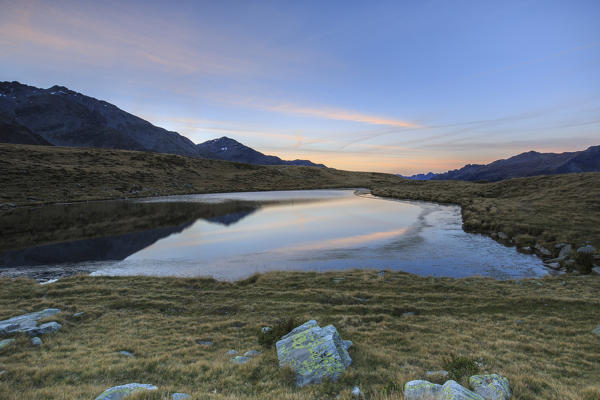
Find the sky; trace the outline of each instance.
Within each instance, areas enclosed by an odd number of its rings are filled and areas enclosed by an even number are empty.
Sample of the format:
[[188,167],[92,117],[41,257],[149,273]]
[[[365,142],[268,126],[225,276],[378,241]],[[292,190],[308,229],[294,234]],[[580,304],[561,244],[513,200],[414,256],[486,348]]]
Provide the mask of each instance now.
[[249,1],[130,1],[0,0],[0,81],[17,81],[46,89],[56,84],[106,101],[166,129],[176,131],[197,143],[225,135],[265,153],[288,159],[309,159],[338,169],[400,173],[442,172],[471,163],[486,163],[527,151],[556,152],[581,150],[600,143],[600,0],[492,1],[353,1]]

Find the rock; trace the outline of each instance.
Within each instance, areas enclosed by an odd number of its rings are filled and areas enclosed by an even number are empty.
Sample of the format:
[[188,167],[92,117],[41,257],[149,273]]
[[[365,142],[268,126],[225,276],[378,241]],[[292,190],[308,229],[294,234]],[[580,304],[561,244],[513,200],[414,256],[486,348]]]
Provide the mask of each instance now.
[[353,344],[354,343],[350,340],[343,340],[343,344],[347,351]]
[[272,328],[268,326],[266,326],[261,328],[261,333],[266,334],[271,331],[272,331]]
[[54,333],[61,329],[62,325],[57,322],[52,321],[47,323],[43,324],[36,328],[32,328],[26,331],[30,336],[35,336],[48,333]]
[[523,320],[520,320],[520,319],[516,321],[517,325],[519,325],[523,324]]
[[250,350],[244,353],[245,358],[246,357],[253,357],[257,356],[261,354],[262,353],[256,350]]
[[531,247],[530,246],[526,246],[526,247],[521,248],[521,251],[530,253],[531,252],[533,251]]
[[544,262],[544,265],[549,268],[551,268],[557,270],[561,268],[561,266],[560,264],[555,262],[553,263]]
[[43,344],[43,342],[40,338],[36,336],[31,339],[31,342],[33,346],[39,346]]
[[293,330],[276,343],[278,359],[281,367],[288,365],[296,372],[296,383],[298,387],[321,382],[325,377],[336,381],[352,361],[342,339],[334,326],[330,325],[323,328],[319,327],[316,321],[311,320]]
[[453,380],[450,380],[442,385],[441,392],[440,400],[487,400],[482,396],[467,389]]
[[569,244],[565,243],[558,243],[553,246],[557,249],[561,249]]
[[600,324],[599,326],[595,328],[592,332],[595,334],[600,336]]
[[236,356],[230,359],[231,364],[232,363],[239,364],[245,364],[248,360],[249,362],[250,358],[245,356]]
[[73,318],[79,318],[83,316],[84,314],[84,312],[77,312],[73,314],[72,317]]
[[440,399],[442,387],[441,385],[432,383],[424,380],[412,380],[414,381],[407,382],[404,387],[404,394],[405,400],[436,400]]
[[184,393],[174,393],[172,396],[172,400],[184,400],[191,399],[192,397],[191,395]]
[[448,371],[444,370],[439,370],[437,371],[426,371],[426,374],[424,374],[428,377],[439,377],[444,378],[448,377],[449,374]]
[[6,207],[7,206],[11,208],[15,208],[17,206],[13,203],[6,203]]
[[498,374],[490,374],[486,375],[475,375],[470,377],[469,382],[470,386],[472,387],[474,392],[478,394],[487,400],[506,400],[511,398],[511,393],[508,379]]
[[213,342],[209,340],[202,340],[198,339],[197,338],[196,343],[203,346],[212,346],[213,344]]
[[232,349],[230,350],[225,354],[230,355],[237,355],[238,353],[239,352],[233,349]]
[[128,351],[122,350],[123,351],[119,351],[119,354],[127,357],[134,358],[135,358],[135,355],[132,353]]
[[95,400],[121,400],[135,393],[157,390],[158,387],[148,384],[131,383],[126,385],[116,386],[108,389],[98,396]]
[[46,309],[36,312],[13,317],[9,319],[0,321],[0,335],[10,334],[20,332],[28,332],[33,329],[38,329],[37,325],[37,321],[57,314],[62,311],[59,309]]
[[4,375],[7,371],[5,370],[0,370],[0,376]]
[[577,249],[577,253],[580,254],[589,254],[594,255],[596,251],[595,247],[591,245],[588,244]]
[[551,257],[552,255],[551,251],[547,249],[540,244],[539,243],[535,245],[535,248],[540,255],[547,257]]
[[571,254],[572,250],[572,249],[571,245],[566,245],[560,249],[559,256],[560,257],[562,257],[566,258]]
[[508,235],[503,232],[499,232],[498,231],[497,236],[500,240],[504,240],[505,241],[509,239]]
[[413,312],[404,312],[402,315],[402,317],[408,317],[413,316],[416,314]]
[[5,339],[0,341],[0,350],[2,350],[7,347],[14,343],[15,341],[15,339],[11,339],[13,338],[9,339]]
[[362,392],[358,386],[354,386],[352,390],[352,395],[356,397],[361,397],[362,393]]

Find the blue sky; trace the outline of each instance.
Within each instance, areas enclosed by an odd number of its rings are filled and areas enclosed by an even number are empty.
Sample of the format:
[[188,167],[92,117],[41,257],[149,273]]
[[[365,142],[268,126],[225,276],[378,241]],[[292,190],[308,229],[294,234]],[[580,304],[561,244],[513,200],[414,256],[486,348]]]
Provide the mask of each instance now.
[[108,101],[159,126],[176,131],[197,142],[227,135],[263,152],[289,159],[305,158],[337,168],[401,173],[440,172],[470,163],[482,163],[528,151],[574,151],[600,142],[600,1],[301,1],[179,2],[123,1],[0,1],[0,52],[0,80],[14,80],[41,87],[60,85]]

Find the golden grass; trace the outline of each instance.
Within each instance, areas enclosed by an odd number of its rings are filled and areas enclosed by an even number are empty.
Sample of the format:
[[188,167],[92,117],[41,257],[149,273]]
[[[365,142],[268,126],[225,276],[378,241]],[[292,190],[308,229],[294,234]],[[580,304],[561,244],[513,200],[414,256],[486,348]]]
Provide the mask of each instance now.
[[[509,378],[515,399],[600,399],[600,338],[590,332],[598,325],[600,280],[593,276],[563,276],[517,282],[477,278],[461,279],[420,277],[398,272],[387,272],[382,276],[373,271],[352,271],[331,273],[270,273],[236,283],[218,282],[211,279],[192,279],[137,277],[71,277],[43,287],[27,279],[1,280],[0,319],[52,306],[64,310],[56,319],[65,326],[58,334],[43,336],[44,343],[39,349],[31,346],[27,337],[18,337],[17,344],[0,353],[0,370],[8,371],[0,376],[0,399],[91,399],[110,386],[133,382],[156,384],[160,391],[136,398],[167,399],[176,391],[191,393],[195,399],[298,399],[351,398],[352,387],[357,384],[369,399],[402,399],[402,386],[409,380],[423,378],[425,370],[442,369],[444,358],[454,354],[482,360],[485,372],[498,372]],[[289,381],[289,373],[279,371],[275,349],[260,349],[256,335],[261,327],[293,315],[301,320],[317,319],[320,324],[335,324],[343,338],[355,341],[350,351],[353,363],[338,381],[298,389]],[[232,348],[242,352],[259,348],[264,354],[243,366],[230,364],[226,352]],[[117,354],[121,349],[135,353],[134,359]],[[213,340],[213,347],[196,344],[196,340]],[[77,310],[85,313],[79,320],[70,316]],[[401,315],[408,310],[416,313],[411,318]]]

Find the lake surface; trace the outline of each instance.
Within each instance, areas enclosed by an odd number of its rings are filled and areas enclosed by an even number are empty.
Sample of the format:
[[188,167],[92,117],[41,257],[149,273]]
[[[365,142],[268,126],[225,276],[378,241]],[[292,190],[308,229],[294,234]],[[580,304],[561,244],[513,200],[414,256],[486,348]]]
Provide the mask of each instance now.
[[26,275],[43,281],[81,272],[97,275],[140,275],[192,277],[209,276],[224,280],[237,280],[259,272],[278,270],[301,270],[324,271],[360,268],[400,270],[421,275],[464,277],[477,275],[505,279],[541,276],[549,272],[536,256],[518,253],[515,248],[505,247],[486,236],[466,233],[461,229],[460,207],[422,202],[398,201],[374,197],[364,190],[314,190],[194,195],[54,206],[30,210],[15,210],[16,214],[2,217],[7,228],[14,229],[0,247],[0,275],[13,277]]

